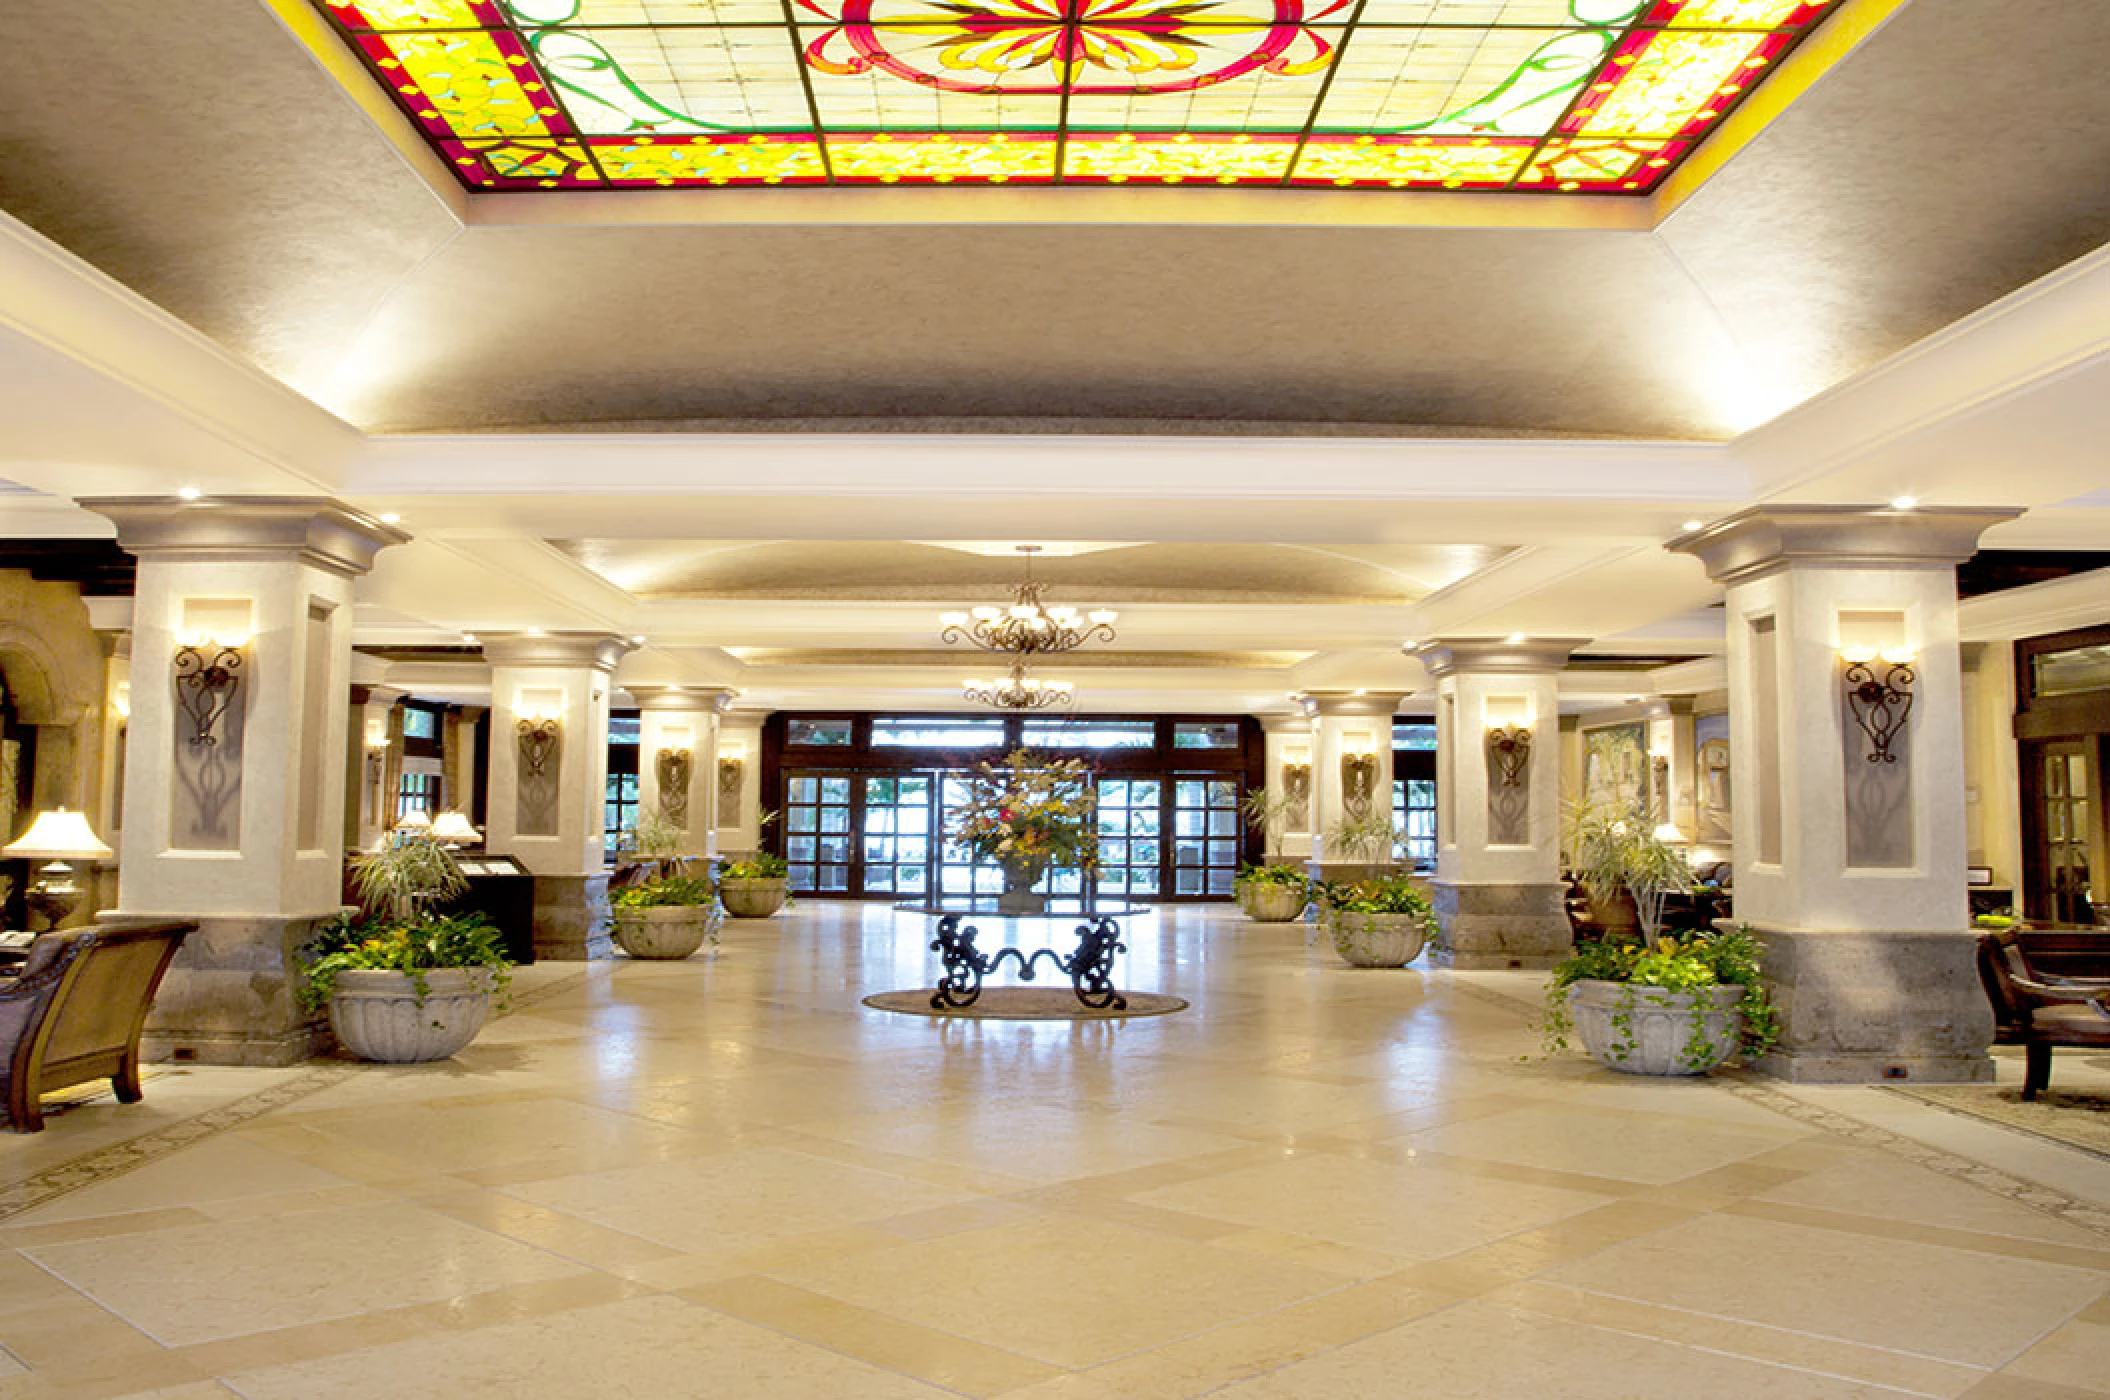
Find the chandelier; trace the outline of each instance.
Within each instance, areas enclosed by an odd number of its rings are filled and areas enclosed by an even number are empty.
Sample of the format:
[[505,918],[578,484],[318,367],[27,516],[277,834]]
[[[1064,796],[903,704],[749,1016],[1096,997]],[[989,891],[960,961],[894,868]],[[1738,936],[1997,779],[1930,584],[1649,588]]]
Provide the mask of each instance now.
[[966,612],[954,611],[941,614],[942,640],[948,644],[965,639],[984,650],[1021,656],[1067,652],[1089,641],[1112,641],[1116,635],[1112,625],[1118,615],[1114,610],[1101,609],[1082,616],[1076,608],[1042,603],[1048,585],[1032,580],[1032,557],[1040,551],[1040,546],[1020,545],[1017,551],[1026,557],[1026,579],[1013,586],[1013,602],[1007,607],[981,606]]
[[1043,681],[1027,676],[1023,662],[1013,661],[1006,680],[969,679],[963,683],[965,699],[1005,710],[1036,710],[1070,703],[1074,688],[1069,682]]

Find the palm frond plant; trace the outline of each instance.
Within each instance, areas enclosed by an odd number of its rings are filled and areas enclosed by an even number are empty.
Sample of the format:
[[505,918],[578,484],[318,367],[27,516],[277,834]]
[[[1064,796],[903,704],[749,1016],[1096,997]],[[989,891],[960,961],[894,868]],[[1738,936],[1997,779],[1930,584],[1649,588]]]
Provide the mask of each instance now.
[[1348,863],[1375,865],[1390,864],[1396,859],[1395,853],[1405,842],[1405,830],[1396,825],[1390,812],[1373,810],[1363,814],[1347,813],[1326,827],[1323,833],[1324,849],[1330,858],[1336,855]]
[[1661,929],[1667,896],[1691,888],[1693,877],[1689,860],[1684,851],[1660,838],[1644,810],[1617,802],[1579,800],[1566,807],[1565,838],[1569,863],[1593,901],[1608,906],[1625,893],[1633,899],[1643,939],[1653,944]]
[[708,862],[684,853],[687,831],[660,813],[646,810],[620,838],[618,867],[609,893],[613,934],[618,945],[632,957],[667,960],[684,958],[695,952],[706,939],[716,946],[722,917],[714,870]]

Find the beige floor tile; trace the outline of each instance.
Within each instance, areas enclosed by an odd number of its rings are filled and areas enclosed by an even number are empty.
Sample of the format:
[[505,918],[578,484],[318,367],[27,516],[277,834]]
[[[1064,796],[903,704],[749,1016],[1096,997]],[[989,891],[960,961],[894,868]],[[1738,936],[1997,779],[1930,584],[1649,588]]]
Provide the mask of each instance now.
[[1715,1215],[1676,1226],[1552,1271],[1548,1280],[1602,1293],[1989,1368],[2005,1364],[2049,1329],[2097,1299],[2110,1284],[2110,1274],[1755,1219]]
[[1755,1156],[1801,1134],[1788,1126],[1767,1130],[1711,1124],[1687,1117],[1559,1104],[1541,1105],[1416,1133],[1401,1139],[1403,1143],[1451,1155],[1659,1184],[1669,1183]]
[[783,1400],[806,1396],[869,1400],[940,1400],[947,1392],[667,1295],[534,1320],[426,1337],[310,1362],[240,1373],[228,1379],[244,1400],[375,1400],[569,1400],[573,1397],[620,1397],[624,1400]]
[[716,1144],[661,1124],[557,1098],[508,1099],[492,1102],[381,1108],[330,1120],[321,1127],[329,1136],[363,1151],[399,1160],[402,1170],[471,1173],[481,1170],[575,1172],[692,1156],[713,1150]]
[[167,1345],[181,1345],[350,1315],[409,1302],[437,1302],[468,1293],[579,1272],[578,1265],[410,1206],[371,1206],[49,1246],[28,1251],[32,1258],[114,1313]]
[[1387,1252],[1407,1261],[1436,1259],[1600,1206],[1605,1196],[1449,1173],[1405,1163],[1311,1155],[1139,1194],[1138,1203],[1314,1238],[1357,1249]]
[[689,1254],[755,1247],[798,1234],[925,1211],[970,1198],[909,1179],[772,1147],[521,1184],[507,1189],[509,1195]]
[[346,1178],[318,1166],[228,1135],[207,1140],[128,1173],[94,1184],[11,1218],[10,1228],[96,1216],[184,1207],[260,1195],[316,1191],[349,1184]]
[[1240,1146],[1237,1138],[1134,1121],[1133,1115],[1079,1113],[1063,1104],[1009,1101],[995,1096],[932,1114],[866,1114],[803,1124],[803,1131],[894,1154],[928,1158],[1040,1183],[1096,1175],[1220,1152]]
[[1471,1302],[1215,1393],[1222,1400],[1521,1400],[1533,1396],[1564,1400],[1876,1400],[1905,1394],[1810,1372],[1770,1366],[1645,1338],[1553,1319],[1512,1313],[1484,1302]]
[[964,1337],[1004,1342],[1005,1347],[1054,1366],[1088,1367],[1234,1319],[1266,1311],[1342,1286],[1334,1275],[1113,1225],[1084,1230],[1067,1221],[1044,1221],[920,1241],[859,1256],[779,1271],[778,1277],[796,1286]]
[[1984,1233],[2008,1235],[2092,1248],[2110,1247],[2110,1239],[1916,1165],[1896,1160],[1879,1160],[1825,1170],[1758,1194],[1761,1200]]
[[2058,1329],[2003,1369],[2006,1375],[2024,1379],[2055,1383],[2090,1392],[2110,1395],[2110,1325],[2076,1320]]

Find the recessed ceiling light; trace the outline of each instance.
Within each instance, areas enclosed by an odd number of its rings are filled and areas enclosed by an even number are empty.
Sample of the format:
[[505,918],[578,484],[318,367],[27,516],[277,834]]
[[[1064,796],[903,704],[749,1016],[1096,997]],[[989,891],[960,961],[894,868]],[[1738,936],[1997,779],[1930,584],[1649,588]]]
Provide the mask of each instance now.
[[631,638],[632,644],[640,646],[646,644],[647,638],[645,634],[633,634]]
[[187,501],[194,501],[200,499],[204,493],[198,486],[185,484],[177,489],[176,494],[180,499]]
[[1684,531],[1689,532],[1698,530],[1703,527],[1704,522],[1696,517],[1682,521],[1680,528]]
[[394,525],[400,522],[402,518],[399,513],[391,512],[384,512],[379,517],[380,521],[385,524]]
[[531,627],[524,630],[524,635],[530,638],[541,638],[546,636],[546,632],[542,629],[538,627]]
[[1893,510],[1908,511],[1915,509],[1919,504],[1918,497],[1910,495],[1901,495],[1891,499],[1890,506]]
[[1520,632],[1510,634],[1506,639],[1506,644],[1511,645],[1519,645],[1524,643],[1527,639],[1527,635]]
[[461,637],[462,643],[472,645],[476,644],[478,639],[474,633],[464,632]]

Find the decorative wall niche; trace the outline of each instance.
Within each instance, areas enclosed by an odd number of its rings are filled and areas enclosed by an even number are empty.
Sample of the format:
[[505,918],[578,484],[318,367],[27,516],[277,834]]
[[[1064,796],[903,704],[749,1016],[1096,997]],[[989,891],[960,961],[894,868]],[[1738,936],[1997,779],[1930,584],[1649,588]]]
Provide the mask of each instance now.
[[524,689],[518,697],[515,727],[516,759],[516,833],[524,837],[553,837],[560,834],[559,797],[564,741],[563,729],[564,695],[561,689]]
[[251,651],[254,628],[254,602],[248,598],[198,598],[180,600],[171,670],[176,719],[171,745],[170,846],[190,850],[238,850],[241,842],[242,753],[248,707],[252,696]]

